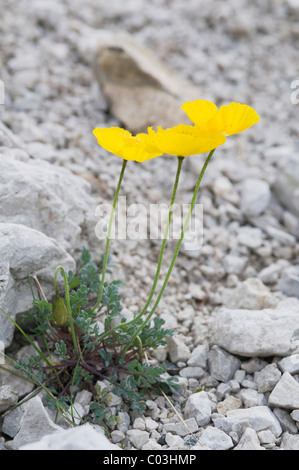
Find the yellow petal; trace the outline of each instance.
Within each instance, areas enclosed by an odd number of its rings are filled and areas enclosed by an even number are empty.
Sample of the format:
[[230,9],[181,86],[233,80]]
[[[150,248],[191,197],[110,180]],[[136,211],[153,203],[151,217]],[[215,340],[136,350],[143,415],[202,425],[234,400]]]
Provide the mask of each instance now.
[[93,133],[96,137],[99,145],[103,147],[106,150],[114,154],[122,157],[122,153],[124,145],[124,138],[133,136],[129,131],[116,127],[111,127],[109,128],[97,128],[93,130]]
[[207,100],[203,100],[199,99],[200,100],[191,101],[184,103],[181,108],[185,111],[191,121],[195,124],[200,127],[204,126],[218,111],[217,106],[212,102]]
[[162,154],[156,147],[147,145],[149,138],[146,134],[138,134],[137,136],[133,136],[129,131],[116,127],[109,128],[97,128],[92,132],[97,138],[99,144],[108,151],[126,160],[131,160],[141,162],[154,158]]
[[219,118],[222,123],[223,127],[223,131],[226,135],[230,135],[238,133],[243,131],[260,121],[260,118],[254,109],[247,105],[233,102],[228,105],[220,106],[219,113]]
[[218,111],[215,104],[209,101],[197,100],[183,104],[182,108],[187,114],[191,120],[197,126],[206,134],[221,133],[228,136],[245,130],[253,125],[260,120],[260,118],[254,109],[247,105],[233,102],[228,105],[222,106]]
[[163,130],[160,126],[156,132],[149,128],[148,131],[150,136],[155,145],[164,153],[185,157],[189,155],[194,155],[208,152],[225,142],[226,138],[221,134],[213,135],[211,136],[203,135],[201,131],[195,126],[190,126],[181,124],[168,129]]

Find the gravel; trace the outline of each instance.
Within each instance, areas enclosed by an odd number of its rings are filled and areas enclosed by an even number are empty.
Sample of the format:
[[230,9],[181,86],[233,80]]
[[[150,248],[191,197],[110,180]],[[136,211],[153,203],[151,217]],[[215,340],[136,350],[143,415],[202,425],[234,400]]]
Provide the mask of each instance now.
[[[111,402],[112,413],[119,416],[119,423],[110,429],[111,443],[103,434],[102,428],[86,424],[70,430],[62,419],[56,423],[39,395],[10,412],[10,406],[29,392],[26,385],[1,369],[0,381],[1,396],[0,449],[34,448],[66,449],[87,448],[163,450],[167,449],[222,450],[299,450],[299,444],[299,329],[298,277],[299,251],[298,189],[299,161],[298,105],[291,102],[291,83],[298,78],[298,3],[294,0],[241,1],[165,0],[126,0],[126,9],[119,0],[100,2],[93,0],[33,0],[25,4],[16,0],[2,0],[0,78],[5,84],[5,105],[0,104],[0,154],[1,166],[0,213],[1,233],[22,231],[27,236],[6,248],[5,236],[0,235],[0,258],[8,261],[1,266],[0,297],[13,312],[21,313],[28,307],[23,288],[27,267],[23,273],[18,248],[27,241],[25,262],[30,265],[36,257],[36,239],[46,254],[36,269],[44,272],[45,282],[49,282],[56,257],[74,265],[81,243],[87,243],[97,261],[101,259],[105,241],[95,238],[96,208],[101,203],[111,203],[121,162],[117,157],[109,157],[95,142],[91,131],[98,126],[123,125],[119,118],[126,109],[111,102],[106,88],[98,85],[96,60],[100,43],[121,33],[129,34],[132,41],[149,49],[156,59],[172,70],[171,83],[190,83],[190,91],[198,90],[198,97],[215,101],[219,105],[235,101],[252,105],[261,117],[261,122],[240,135],[232,137],[214,155],[202,184],[199,201],[203,204],[204,242],[201,248],[194,251],[183,248],[157,312],[176,333],[166,347],[152,353],[152,363],[164,362],[174,367],[182,387],[180,396],[148,396],[145,413],[139,416],[117,397]],[[142,309],[150,290],[159,251],[159,240],[127,240],[112,240],[112,253],[115,266],[114,275],[126,284],[122,289],[124,306],[131,315]],[[176,169],[171,158],[159,158],[141,165],[128,165],[123,190],[127,205],[167,203]],[[200,157],[190,157],[184,162],[178,196],[178,203],[189,204],[202,161]],[[76,398],[81,417],[89,418],[90,396],[85,391]],[[172,254],[171,240],[166,251],[158,288],[165,277]],[[14,348],[13,331],[5,332],[0,324],[0,340]],[[166,87],[162,98],[170,103]],[[149,96],[156,96],[154,86]]]

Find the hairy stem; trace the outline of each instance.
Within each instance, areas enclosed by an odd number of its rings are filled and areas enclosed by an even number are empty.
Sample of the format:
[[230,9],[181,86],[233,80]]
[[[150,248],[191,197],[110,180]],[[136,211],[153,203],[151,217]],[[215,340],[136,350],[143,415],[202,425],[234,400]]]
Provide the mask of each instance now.
[[117,329],[126,327],[135,322],[144,315],[147,310],[150,303],[153,297],[158,281],[165,249],[166,244],[173,212],[173,207],[176,196],[182,165],[184,157],[178,156],[178,164],[173,189],[168,216],[167,223],[165,230],[163,239],[159,255],[156,273],[150,293],[148,298],[144,307],[140,313],[134,317],[134,319],[127,322],[122,323],[114,327],[101,335],[101,340],[113,333]]
[[117,202],[122,181],[126,166],[128,160],[123,160],[123,162],[119,179],[113,202],[112,209],[110,216],[107,234],[106,244],[104,256],[102,272],[100,286],[98,298],[96,303],[90,312],[92,313],[98,308],[101,302],[103,294],[104,284],[107,267],[109,251],[110,240],[112,225],[114,217]]
[[201,181],[210,160],[215,150],[214,148],[209,154],[203,166],[197,181],[194,191],[190,206],[180,237],[176,246],[174,254],[163,284],[156,301],[152,309],[143,322],[139,327],[134,333],[126,345],[121,353],[121,357],[124,357],[132,343],[134,343],[135,339],[150,320],[152,316],[156,310],[163,295],[167,285],[170,277],[184,237],[187,228],[194,208]]

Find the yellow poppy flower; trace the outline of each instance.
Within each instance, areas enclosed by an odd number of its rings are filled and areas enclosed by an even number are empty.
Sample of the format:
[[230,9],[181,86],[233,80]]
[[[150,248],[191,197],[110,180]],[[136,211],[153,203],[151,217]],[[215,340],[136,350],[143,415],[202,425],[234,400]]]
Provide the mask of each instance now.
[[181,108],[184,110],[190,119],[199,129],[208,134],[213,134],[219,132],[226,136],[238,133],[243,131],[260,121],[260,118],[254,109],[247,105],[233,102],[228,105],[220,106],[219,111],[215,104],[209,101],[201,99],[184,103]]
[[205,135],[195,126],[181,124],[164,130],[159,126],[156,132],[152,128],[148,128],[148,133],[153,143],[161,152],[173,155],[187,157],[185,156],[200,154],[208,152],[223,144],[227,140],[223,134],[219,133],[212,135]]
[[138,134],[134,137],[129,131],[116,127],[112,127],[110,128],[97,128],[93,130],[93,133],[96,137],[99,145],[108,151],[126,160],[131,160],[141,162],[160,156],[163,152],[156,148],[147,134]]

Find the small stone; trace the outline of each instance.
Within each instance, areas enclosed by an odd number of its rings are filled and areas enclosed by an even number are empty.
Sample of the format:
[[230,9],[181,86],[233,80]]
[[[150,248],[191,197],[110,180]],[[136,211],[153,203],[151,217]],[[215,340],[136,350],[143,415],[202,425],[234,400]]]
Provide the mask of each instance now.
[[173,433],[167,432],[165,438],[166,444],[171,448],[183,448],[184,444],[184,442],[182,438],[180,436],[172,434]]
[[195,418],[199,426],[205,426],[210,422],[212,410],[212,403],[206,391],[201,391],[190,395],[187,401],[184,409],[184,413],[186,418]]
[[257,390],[257,384],[252,380],[248,379],[244,379],[241,384],[242,386],[243,387],[249,389]]
[[297,410],[295,410],[290,413],[290,415],[294,421],[299,422],[299,409]]
[[145,428],[148,432],[152,432],[154,430],[158,428],[159,424],[158,422],[154,420],[150,417],[145,417],[144,422],[145,420]]
[[7,385],[2,385],[4,386],[0,386],[0,412],[2,412],[6,410],[11,406],[17,403],[18,401],[18,395],[11,386]]
[[227,450],[233,447],[233,442],[230,436],[229,437],[226,433],[219,429],[211,426],[209,426],[203,430],[199,437],[200,443],[212,450]]
[[299,450],[299,435],[293,435],[287,432],[285,432],[282,439],[280,446],[280,449],[287,450]]
[[129,429],[130,421],[130,417],[128,413],[126,412],[119,412],[118,414],[120,421],[117,425],[117,429],[125,434],[128,429]]
[[174,336],[168,339],[167,344],[168,342],[168,347],[170,359],[173,363],[176,363],[180,361],[185,362],[189,360],[190,356],[190,350],[188,347],[181,338],[177,335]]
[[174,434],[176,434],[182,437],[183,437],[191,433],[194,433],[198,431],[198,426],[197,422],[195,418],[190,418],[185,420],[184,419],[184,423],[182,422],[171,423],[165,424],[164,428],[164,432],[170,432]]
[[248,258],[243,256],[239,256],[231,254],[227,254],[223,259],[223,266],[227,274],[239,274],[244,271],[244,269],[248,260]]
[[245,227],[240,227],[237,238],[238,244],[245,246],[250,249],[256,250],[258,248],[262,245],[264,236],[263,232],[260,228],[248,226],[243,226]]
[[268,402],[269,406],[290,409],[295,409],[299,408],[299,383],[288,373],[290,372],[285,372],[271,393]]
[[113,443],[117,443],[123,441],[125,438],[125,434],[118,430],[115,430],[111,432],[111,438],[113,442]]
[[245,408],[250,408],[250,407],[266,405],[267,401],[264,395],[260,393],[259,394],[256,390],[250,389],[242,389],[240,393],[240,397],[242,400]]
[[190,297],[194,299],[199,301],[203,300],[207,298],[207,294],[204,290],[200,288],[200,286],[194,283],[191,283],[189,286],[189,293]]
[[240,368],[241,361],[237,358],[218,346],[214,345],[209,352],[208,357],[208,361],[209,369],[211,376],[217,380],[225,382],[229,381],[233,376],[236,370]]
[[79,403],[80,404],[84,407],[86,407],[90,405],[92,398],[92,392],[91,392],[87,390],[82,390],[77,393],[75,399],[75,403]]
[[228,300],[226,304],[227,308],[240,309],[258,310],[266,308],[274,307],[277,303],[276,299],[268,288],[263,283],[259,278],[248,278],[236,288],[232,295]]
[[233,379],[228,382],[228,386],[229,386],[232,393],[236,393],[239,392],[240,388],[240,384],[239,381]]
[[[253,374],[255,372],[262,370],[267,364],[267,362],[257,357],[255,357],[247,361],[242,362],[241,366],[241,370],[242,369],[249,374]],[[242,380],[239,381],[242,382]]]
[[259,372],[256,373],[255,377],[255,381],[258,387],[258,392],[263,393],[267,392],[272,391],[274,387],[277,383],[281,377],[281,373],[278,368],[276,364],[273,363],[268,365]]
[[[236,382],[240,383],[244,380],[246,372],[247,371],[243,370],[240,369],[236,371],[233,377],[233,380],[238,381]],[[242,368],[242,365],[241,366]]]
[[212,188],[214,193],[218,196],[219,196],[233,204],[238,204],[239,200],[239,196],[237,192],[235,191],[234,187],[228,178],[224,176],[219,176],[221,177],[216,178],[213,184]]
[[109,405],[110,407],[114,407],[119,405],[122,404],[122,398],[118,396],[113,393],[109,393],[108,395],[108,399]]
[[299,373],[299,353],[288,356],[282,359],[278,362],[278,366],[281,370],[283,372],[289,372],[291,375]]
[[273,411],[279,422],[283,431],[286,431],[292,433],[297,433],[298,431],[297,427],[295,423],[287,410],[279,408],[274,408]]
[[242,403],[240,399],[232,396],[229,396],[222,401],[218,403],[217,407],[217,411],[219,414],[226,415],[227,412],[231,410],[240,408]]
[[235,450],[266,450],[260,444],[260,442],[257,434],[255,430],[250,428],[247,428],[241,438],[238,444],[234,449]]
[[142,446],[142,450],[161,450],[162,446],[154,439],[150,438],[147,442],[147,443]]
[[150,436],[148,432],[137,429],[132,429],[127,431],[126,435],[130,441],[133,446],[137,449],[141,449],[144,444],[148,442]]
[[226,383],[220,383],[217,387],[216,396],[220,399],[222,399],[230,390],[230,386]]
[[282,430],[280,425],[277,419],[268,406],[256,406],[249,408],[241,408],[236,410],[232,410],[227,412],[227,417],[228,421],[236,423],[241,423],[248,422],[251,427],[257,432],[265,429],[269,429],[277,437],[281,434]]
[[248,178],[243,181],[241,191],[241,209],[244,214],[248,216],[255,216],[260,214],[264,212],[270,202],[271,192],[269,185],[266,181],[261,180],[253,178]]
[[193,367],[189,366],[191,367],[186,367],[180,370],[179,374],[181,377],[190,378],[200,378],[204,376],[205,372],[201,367]]
[[143,419],[139,417],[135,419],[133,423],[133,427],[134,429],[145,430],[145,423],[144,419]]
[[277,440],[277,439],[274,435],[270,430],[264,430],[257,433],[259,440],[261,444],[275,444]]
[[188,366],[200,367],[204,369],[206,368],[209,349],[209,345],[207,343],[205,344],[201,344],[195,347],[191,353],[189,360],[187,362]]

